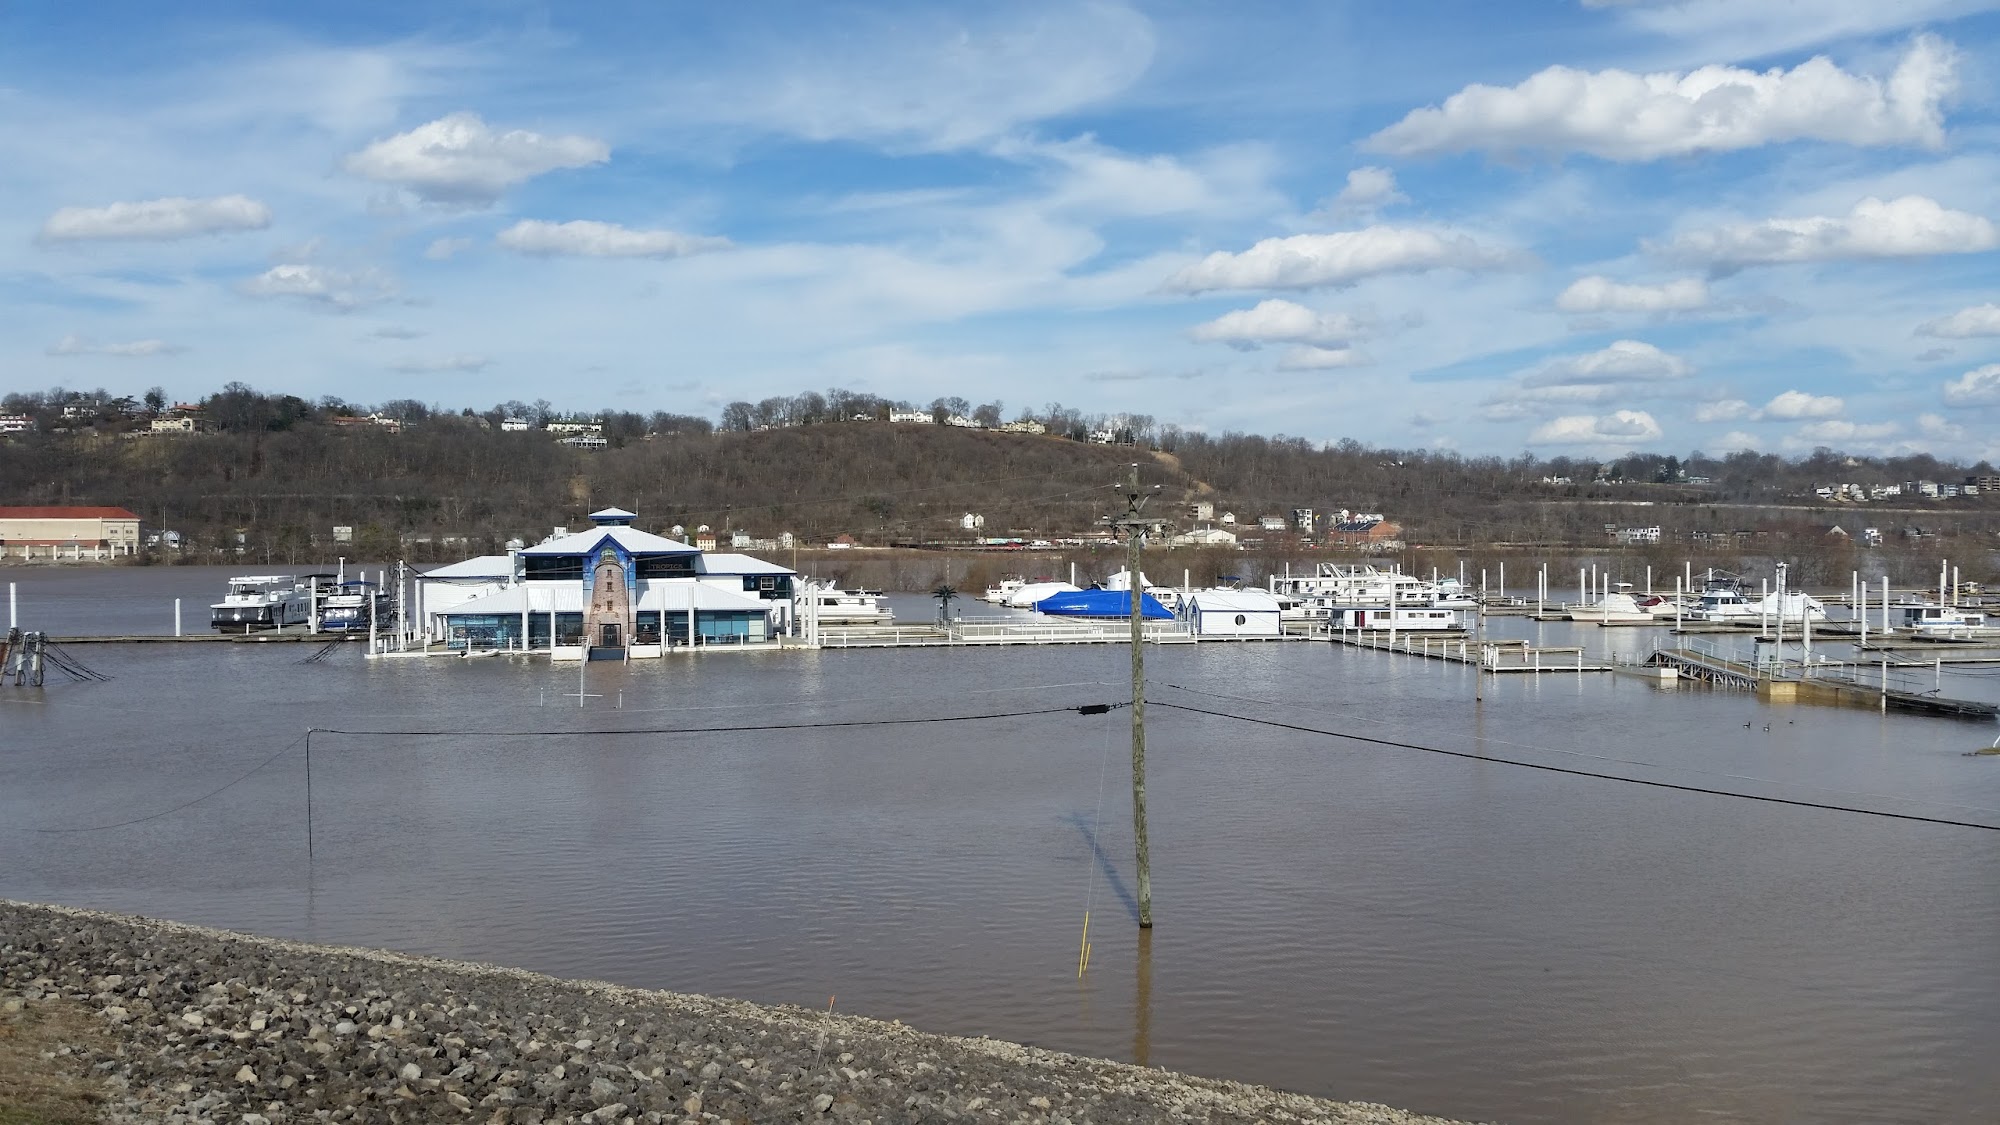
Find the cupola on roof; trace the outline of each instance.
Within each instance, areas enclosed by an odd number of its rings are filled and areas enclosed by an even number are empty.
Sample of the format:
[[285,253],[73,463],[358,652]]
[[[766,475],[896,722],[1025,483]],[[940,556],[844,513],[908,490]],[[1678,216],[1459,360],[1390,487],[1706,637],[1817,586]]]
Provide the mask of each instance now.
[[636,514],[617,507],[610,507],[590,514],[589,518],[594,523],[600,526],[628,526],[637,518]]

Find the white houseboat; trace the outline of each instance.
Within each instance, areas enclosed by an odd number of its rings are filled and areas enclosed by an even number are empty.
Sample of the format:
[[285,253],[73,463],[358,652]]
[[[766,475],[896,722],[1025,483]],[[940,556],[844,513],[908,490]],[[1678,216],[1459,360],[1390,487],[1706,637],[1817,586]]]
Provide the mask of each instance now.
[[221,632],[248,632],[308,624],[311,616],[312,588],[310,581],[291,575],[263,575],[230,578],[224,600],[211,606],[211,626]]
[[830,583],[807,581],[802,583],[797,612],[802,619],[810,616],[820,625],[846,626],[855,625],[884,625],[893,622],[894,614],[883,602],[883,595],[877,591],[840,589]]

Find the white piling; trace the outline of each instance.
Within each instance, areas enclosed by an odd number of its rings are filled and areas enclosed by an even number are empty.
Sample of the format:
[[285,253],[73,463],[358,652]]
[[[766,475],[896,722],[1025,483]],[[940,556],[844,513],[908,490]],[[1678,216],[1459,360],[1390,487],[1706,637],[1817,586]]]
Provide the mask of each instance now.
[[9,592],[9,629],[18,628],[17,597],[17,583],[10,582],[8,586]]
[[1890,578],[1885,574],[1882,579],[1882,621],[1881,632],[1885,637],[1893,630],[1890,614]]
[[1506,598],[1506,571],[1504,559],[1498,563],[1498,596],[1504,601]]
[[182,599],[176,598],[174,601],[174,634],[177,638],[183,636],[182,617]]

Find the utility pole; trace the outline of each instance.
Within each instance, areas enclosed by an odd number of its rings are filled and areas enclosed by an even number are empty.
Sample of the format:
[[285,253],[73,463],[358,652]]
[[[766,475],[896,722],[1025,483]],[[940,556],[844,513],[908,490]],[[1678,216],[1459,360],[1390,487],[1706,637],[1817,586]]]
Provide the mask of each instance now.
[[1128,538],[1128,573],[1131,596],[1130,627],[1132,682],[1132,789],[1137,868],[1137,882],[1140,928],[1145,930],[1153,927],[1145,788],[1143,614],[1144,584],[1140,576],[1142,544],[1147,525],[1140,515],[1150,494],[1141,490],[1138,467],[1135,462],[1130,468],[1125,493],[1129,507],[1123,517],[1112,521],[1113,526],[1125,531]]

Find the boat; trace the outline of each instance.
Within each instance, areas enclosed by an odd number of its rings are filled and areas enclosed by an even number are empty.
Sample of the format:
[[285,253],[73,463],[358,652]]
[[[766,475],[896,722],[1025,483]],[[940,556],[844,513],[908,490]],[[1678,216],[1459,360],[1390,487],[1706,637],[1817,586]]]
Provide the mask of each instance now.
[[1024,583],[1007,596],[1002,604],[1012,608],[1030,608],[1040,601],[1057,594],[1077,591],[1081,588],[1066,582],[1043,582]]
[[293,575],[253,575],[230,578],[224,600],[211,605],[211,626],[220,632],[245,632],[308,624],[311,616],[312,586]]
[[[1171,612],[1177,614],[1181,608],[1182,596],[1178,589],[1155,585],[1140,571],[1140,583],[1146,594],[1157,601]],[[1129,592],[1131,588],[1131,576],[1129,570],[1122,568],[1106,578],[1098,588],[1109,591]]]
[[[1132,598],[1131,590],[1092,589],[1060,592],[1034,604],[1036,612],[1056,616],[1117,619],[1130,617]],[[1150,593],[1141,593],[1141,615],[1143,620],[1173,620],[1176,616]]]
[[1753,600],[1732,587],[1705,589],[1689,616],[1695,619],[1713,623],[1740,624],[1767,624],[1782,620],[1789,623],[1801,621],[1809,616],[1813,622],[1825,621],[1828,617],[1823,603],[1801,592],[1778,593],[1771,592]]
[[1997,633],[1985,613],[1927,602],[1891,604],[1890,609],[1895,627],[1908,630],[1915,638],[1929,640],[1965,640],[1984,639]]
[[1464,609],[1476,608],[1478,600],[1472,589],[1454,577],[1446,577],[1436,582],[1432,605],[1439,608]]
[[1008,576],[986,590],[982,596],[983,600],[995,604],[1004,604],[1009,596],[1027,584],[1025,579],[1019,576]]
[[351,580],[324,587],[318,597],[318,629],[324,632],[366,632],[374,625],[387,621],[394,615],[390,596],[370,582]]
[[1271,576],[1269,583],[1270,593],[1291,595],[1302,600],[1327,599],[1329,604],[1341,606],[1438,606],[1441,595],[1439,586],[1397,571],[1386,571],[1369,564],[1318,563],[1312,575]]
[[1566,615],[1568,620],[1579,622],[1593,622],[1601,624],[1650,624],[1656,620],[1656,615],[1640,603],[1632,593],[1630,583],[1619,583],[1617,589],[1605,594],[1598,603],[1573,607]]
[[820,625],[861,625],[888,624],[894,620],[894,613],[885,606],[880,592],[861,589],[840,589],[829,583],[807,582],[800,594],[799,616],[811,615]]
[[1463,626],[1459,613],[1454,609],[1426,606],[1339,606],[1331,607],[1327,619],[1329,628],[1336,631],[1361,630],[1391,632],[1461,631]]

